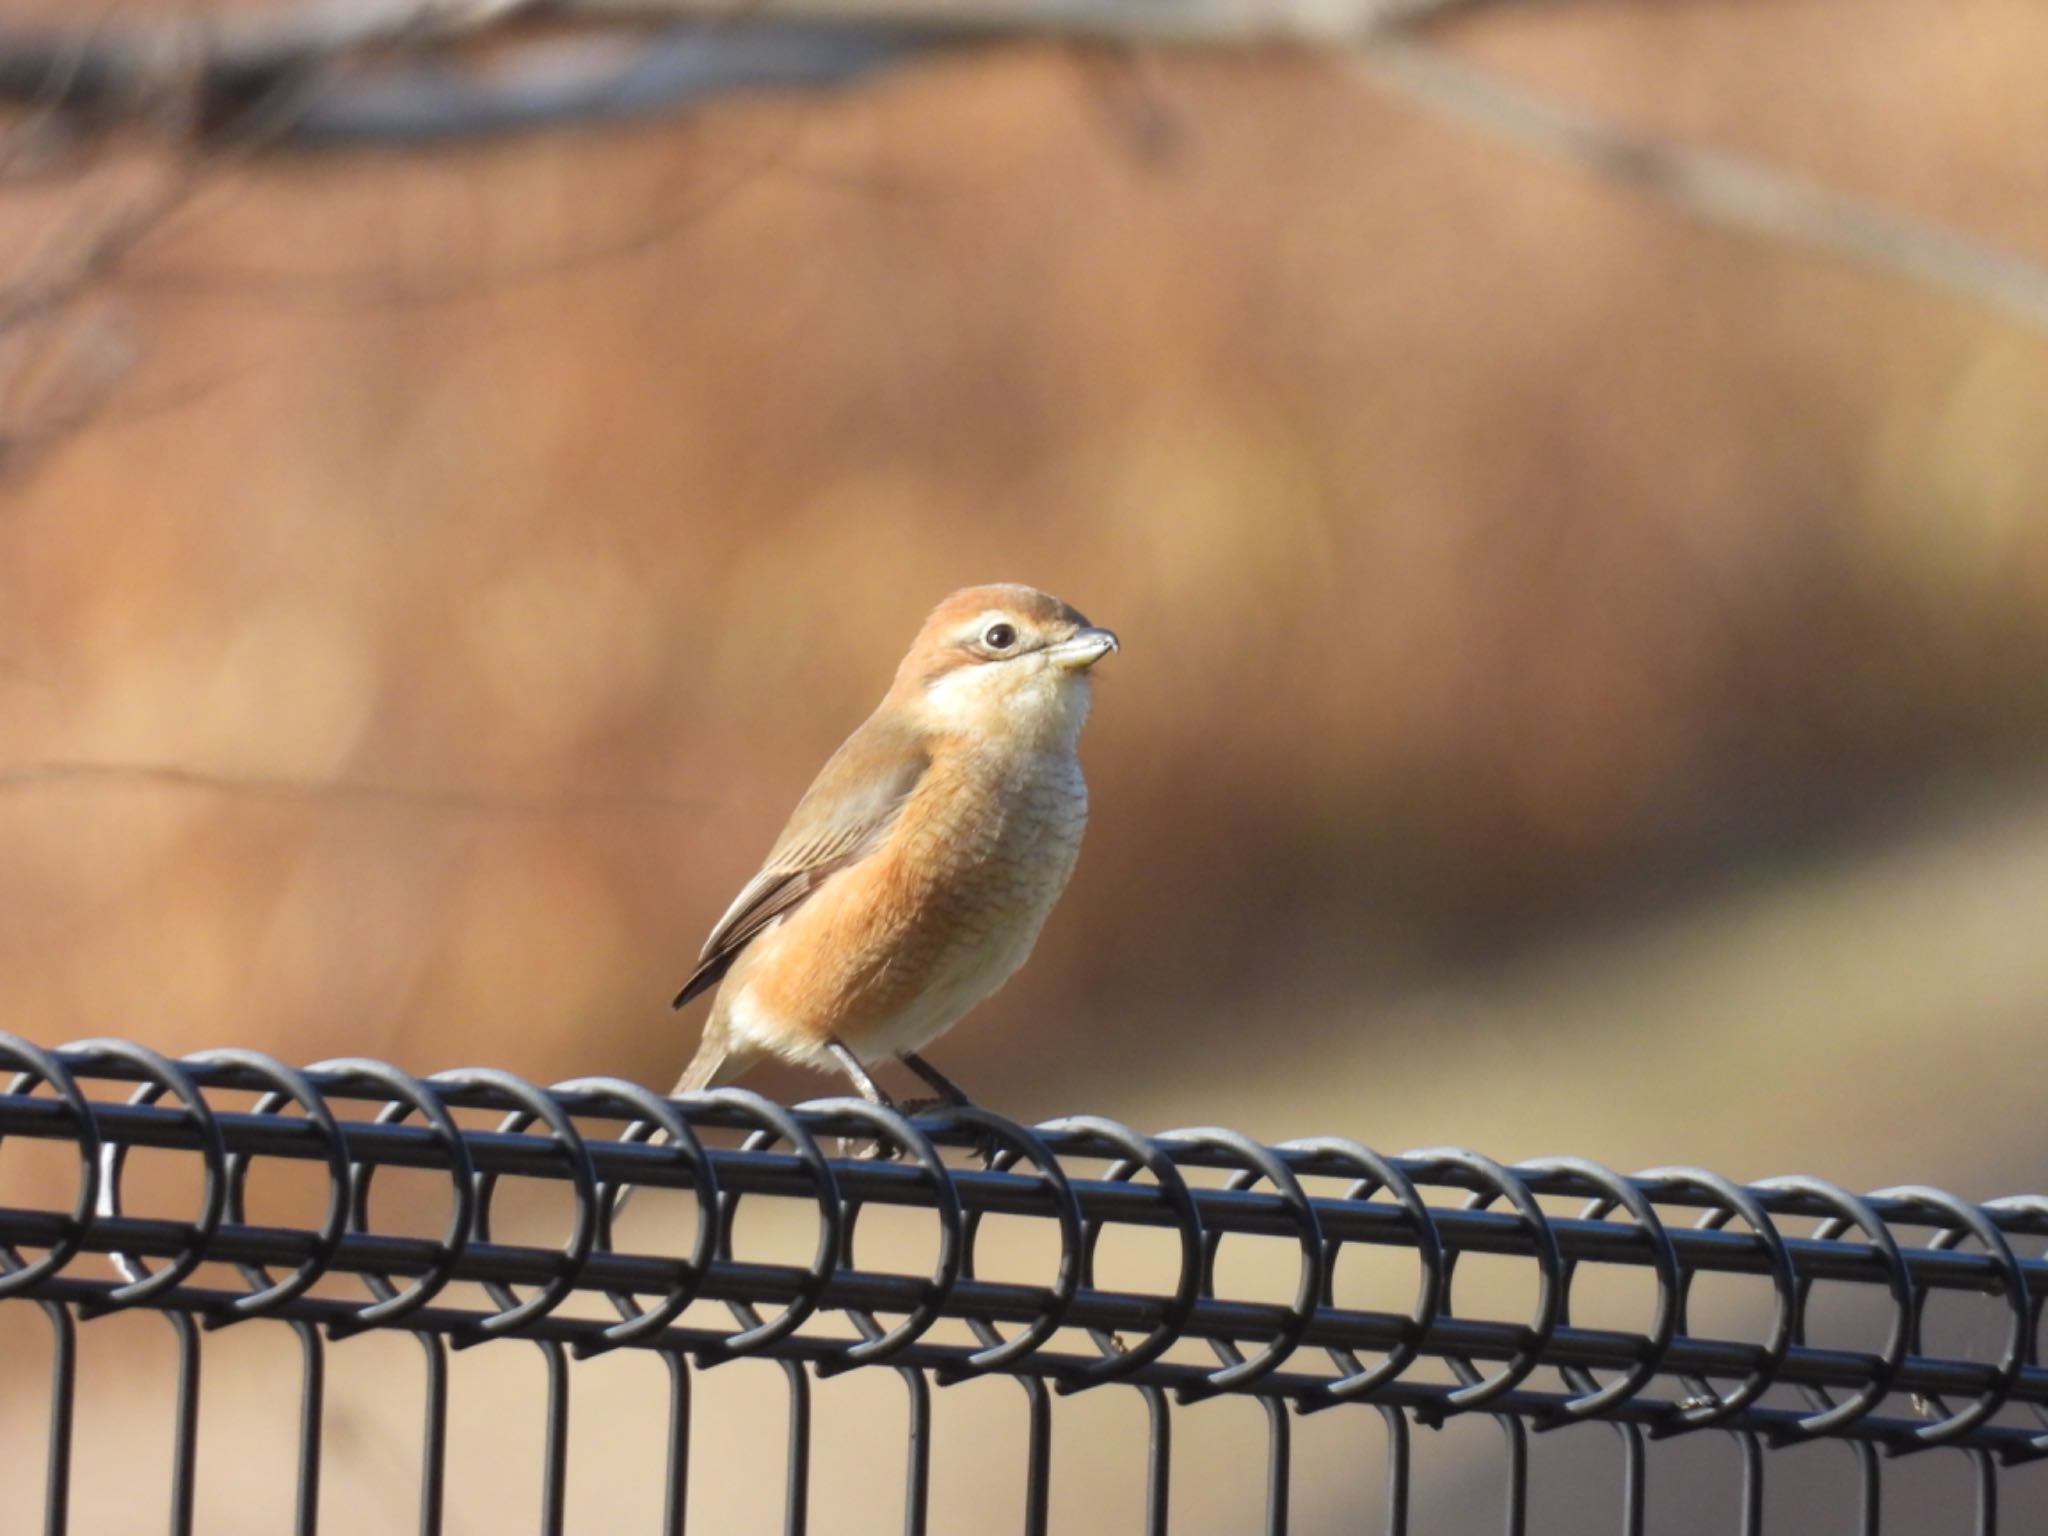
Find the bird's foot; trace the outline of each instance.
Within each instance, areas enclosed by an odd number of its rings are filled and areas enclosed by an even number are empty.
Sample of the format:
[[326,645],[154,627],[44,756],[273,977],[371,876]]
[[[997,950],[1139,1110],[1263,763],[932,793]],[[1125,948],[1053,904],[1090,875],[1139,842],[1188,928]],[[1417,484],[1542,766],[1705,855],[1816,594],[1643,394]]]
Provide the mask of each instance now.
[[842,1138],[837,1138],[837,1154],[842,1159],[892,1161],[901,1156],[901,1150],[892,1142],[879,1138]]
[[[979,1161],[984,1169],[992,1168],[997,1155],[1002,1149],[1003,1143],[992,1133],[976,1127],[973,1140],[968,1143],[968,1149]],[[942,1096],[929,1096],[898,1102],[898,1111],[908,1117],[934,1110],[956,1107],[955,1102]]]

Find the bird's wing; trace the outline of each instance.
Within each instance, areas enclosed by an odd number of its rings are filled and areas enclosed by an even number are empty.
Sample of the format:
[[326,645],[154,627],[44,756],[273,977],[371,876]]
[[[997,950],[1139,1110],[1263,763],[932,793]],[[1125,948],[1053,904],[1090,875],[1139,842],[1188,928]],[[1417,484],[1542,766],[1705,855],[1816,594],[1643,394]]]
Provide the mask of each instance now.
[[883,716],[866,721],[834,754],[800,802],[760,871],[749,881],[714,928],[701,951],[698,964],[674,1000],[678,1009],[722,979],[747,945],[796,907],[832,874],[858,861],[881,845],[930,763],[922,739]]

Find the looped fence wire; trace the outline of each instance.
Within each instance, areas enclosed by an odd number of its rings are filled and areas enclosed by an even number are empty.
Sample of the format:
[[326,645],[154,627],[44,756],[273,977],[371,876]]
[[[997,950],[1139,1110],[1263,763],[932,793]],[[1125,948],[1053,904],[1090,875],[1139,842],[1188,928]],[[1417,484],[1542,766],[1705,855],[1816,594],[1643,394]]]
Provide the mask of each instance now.
[[[1976,1531],[1994,1531],[2007,1469],[2048,1455],[2048,1372],[2037,1359],[2040,1300],[2048,1295],[2048,1196],[1974,1203],[1919,1185],[1859,1196],[1813,1177],[1738,1183],[1676,1166],[1626,1176],[1571,1156],[1506,1165],[1450,1147],[1391,1157],[1337,1137],[1265,1145],[1217,1127],[1146,1136],[1101,1117],[1071,1117],[1028,1128],[973,1106],[911,1116],[846,1098],[789,1108],[731,1087],[668,1101],[618,1078],[582,1077],[544,1089],[492,1068],[416,1076],[361,1058],[296,1070],[251,1050],[207,1050],[175,1062],[132,1042],[97,1038],[50,1051],[0,1032],[0,1136],[69,1144],[76,1152],[73,1188],[0,1189],[0,1298],[40,1304],[53,1337],[44,1531],[70,1530],[78,1323],[118,1310],[155,1309],[171,1322],[179,1360],[169,1497],[173,1535],[194,1529],[202,1333],[259,1320],[288,1325],[300,1340],[301,1390],[294,1530],[311,1533],[321,1520],[326,1351],[370,1330],[409,1333],[427,1362],[418,1525],[438,1532],[444,1517],[450,1352],[512,1339],[540,1349],[548,1377],[537,1507],[543,1533],[565,1531],[573,1362],[625,1350],[653,1357],[669,1374],[662,1531],[684,1529],[695,1374],[750,1357],[780,1364],[789,1401],[783,1528],[800,1533],[808,1521],[814,1381],[846,1371],[893,1370],[908,1390],[903,1528],[928,1528],[933,1387],[1004,1375],[1026,1394],[1024,1530],[1048,1530],[1056,1397],[1099,1389],[1140,1394],[1147,1408],[1145,1532],[1168,1531],[1174,1419],[1208,1399],[1255,1399],[1264,1407],[1265,1530],[1289,1527],[1295,1418],[1364,1403],[1375,1407],[1386,1452],[1384,1529],[1409,1530],[1414,1426],[1479,1415],[1501,1426],[1508,1529],[1527,1520],[1532,1435],[1605,1422],[1622,1441],[1612,1496],[1624,1533],[1645,1529],[1652,1442],[1712,1428],[1733,1438],[1738,1530],[1761,1531],[1768,1451],[1823,1441],[1848,1447],[1864,1531],[1878,1530],[1885,1465],[1897,1456],[1942,1448],[1969,1457]],[[619,1246],[612,1197],[626,1184],[681,1190],[695,1205],[689,1240],[649,1249]],[[286,1161],[326,1173],[327,1199],[310,1225],[256,1224],[246,1210],[251,1170]],[[131,1152],[149,1147],[198,1158],[197,1205],[173,1217],[135,1215],[126,1196]],[[381,1230],[370,1195],[378,1171],[394,1166],[445,1179],[439,1238]],[[744,1255],[735,1234],[749,1196],[816,1212],[809,1262],[769,1262]],[[932,1228],[931,1261],[910,1273],[862,1265],[862,1222],[880,1208],[914,1211]],[[1042,1276],[999,1280],[976,1248],[992,1215],[1034,1222],[1058,1247]],[[1341,1260],[1358,1249],[1405,1256],[1417,1269],[1412,1305],[1395,1312],[1353,1304]],[[567,1194],[567,1235],[554,1247],[515,1240],[498,1206],[504,1188],[539,1180]],[[1102,1279],[1104,1239],[1144,1229],[1172,1235],[1177,1256],[1141,1287]],[[1534,1295],[1525,1315],[1502,1320],[1457,1299],[1480,1256],[1517,1266]],[[1988,1319],[1981,1359],[1930,1348],[1930,1303],[1974,1294]],[[1584,1275],[1624,1269],[1654,1291],[1641,1326],[1603,1324]],[[1695,1327],[1697,1281],[1744,1276],[1757,1304],[1726,1334]],[[1281,1279],[1267,1296],[1229,1295],[1222,1253],[1231,1239],[1262,1239]],[[1882,1320],[1855,1344],[1818,1340],[1816,1295],[1859,1297]]]

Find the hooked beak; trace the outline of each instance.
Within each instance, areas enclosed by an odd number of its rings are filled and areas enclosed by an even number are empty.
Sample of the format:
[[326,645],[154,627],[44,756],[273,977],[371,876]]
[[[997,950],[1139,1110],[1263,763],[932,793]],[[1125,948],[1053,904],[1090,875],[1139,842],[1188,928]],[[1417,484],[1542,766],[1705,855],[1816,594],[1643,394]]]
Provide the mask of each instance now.
[[1074,671],[1086,670],[1106,655],[1120,648],[1116,635],[1109,629],[1085,626],[1068,639],[1048,648],[1047,654],[1054,664],[1063,670]]

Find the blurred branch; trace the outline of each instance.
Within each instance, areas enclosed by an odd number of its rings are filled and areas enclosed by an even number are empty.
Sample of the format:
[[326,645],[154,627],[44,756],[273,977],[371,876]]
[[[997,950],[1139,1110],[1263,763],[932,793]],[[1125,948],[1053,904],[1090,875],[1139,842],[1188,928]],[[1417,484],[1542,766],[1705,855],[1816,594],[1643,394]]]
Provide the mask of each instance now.
[[[12,381],[35,378],[17,334],[77,303],[181,207],[228,156],[333,146],[393,146],[678,110],[734,92],[843,86],[930,51],[1017,41],[1062,41],[1105,48],[1285,48],[1348,60],[1361,79],[1399,101],[1665,201],[1704,221],[1842,257],[1991,307],[2048,330],[2048,265],[1763,164],[1669,143],[1516,87],[1422,41],[1415,24],[1479,8],[1490,0],[309,0],[283,8],[36,25],[0,23],[0,102],[18,103],[24,119],[0,147],[0,175],[16,174],[50,142],[79,142],[124,127],[173,152],[163,185],[75,217],[0,293],[0,467],[90,416],[102,393],[24,409]],[[1172,127],[1121,81],[1107,100],[1140,144],[1163,152],[1174,145]],[[376,303],[396,296],[372,283],[354,285]]]
[[598,123],[679,111],[707,101],[749,91],[825,89],[859,84],[880,70],[962,41],[949,33],[847,27],[790,25],[709,30],[679,29],[649,36],[616,33],[541,39],[490,61],[460,61],[429,53],[390,63],[372,74],[353,74],[345,87],[329,87],[310,99],[286,148],[412,147],[424,142],[499,135],[567,124]]
[[449,787],[417,787],[344,780],[308,780],[215,772],[173,764],[135,762],[47,761],[0,766],[0,796],[60,788],[162,789],[284,801],[348,803],[410,810],[449,811],[493,817],[541,817],[561,815],[660,814],[698,813],[710,804],[701,798],[653,793],[606,792],[564,795],[509,796]]
[[[670,110],[734,91],[845,85],[926,50],[1027,39],[1179,47],[1284,46],[1351,57],[1363,78],[1400,100],[1667,201],[1704,220],[1831,253],[1988,304],[2038,327],[2048,326],[2048,265],[1764,165],[1672,145],[1512,86],[1416,39],[1413,24],[1476,8],[1489,0],[311,0],[289,8],[40,28],[0,25],[0,97],[89,128],[178,111],[202,137],[246,120],[251,101],[276,101],[280,81],[294,80],[292,111],[260,139],[264,148],[423,141]],[[146,218],[99,232],[101,254],[73,266],[81,281],[148,230]]]
[[1648,193],[1705,222],[1820,251],[1934,287],[2005,313],[2036,329],[2048,330],[2048,266],[1932,221],[1922,220],[1776,168],[1721,153],[1672,144],[1522,89],[1462,62],[1445,50],[1416,41],[1393,38],[1355,52],[1353,67],[1360,77],[1391,96],[1531,153],[1548,156],[1633,191]]
[[534,8],[533,0],[326,0],[289,9],[113,20],[103,17],[82,27],[0,26],[0,99],[32,102],[42,110],[63,110],[89,122],[126,121],[157,114],[167,102],[230,103],[268,95],[276,79],[347,58],[371,58],[392,50],[451,42]]
[[[628,0],[314,0],[288,8],[0,26],[0,101],[23,109],[0,146],[0,177],[16,178],[55,163],[76,171],[79,151],[129,128],[169,161],[155,181],[75,209],[0,289],[0,478],[95,417],[126,371],[116,348],[95,344],[91,370],[56,367],[65,326],[102,341],[112,331],[75,323],[81,306],[229,160],[258,152],[329,145],[400,145],[664,111],[735,91],[844,85],[926,50],[1018,38],[1220,46],[1348,44],[1381,25],[1481,0],[908,0]],[[389,284],[371,284],[376,302],[393,298]]]
[[673,108],[707,96],[774,86],[811,88],[857,80],[881,65],[931,49],[1022,40],[1195,47],[1347,48],[1387,27],[1479,4],[1487,0],[850,0],[323,0],[289,9],[228,13],[199,20],[153,17],[85,29],[0,26],[0,97],[64,112],[82,127],[104,127],[160,112],[166,102],[184,102],[202,129],[227,117],[281,74],[317,65],[330,77],[279,144],[394,141],[476,134]]
[[165,182],[63,226],[29,264],[26,275],[0,288],[0,336],[44,318],[113,269],[190,194],[189,178],[176,175]]
[[[220,170],[264,149],[288,130],[323,64],[309,58],[266,76],[261,87],[241,97],[233,114],[215,122],[204,146],[190,140],[186,106],[166,96],[149,102],[147,115],[166,128],[169,153],[140,185],[117,183],[110,194],[83,198],[0,287],[0,478],[21,467],[99,415],[126,372],[133,355],[113,328],[89,312],[83,299],[117,272],[135,250],[177,215]],[[89,72],[95,50],[110,33],[95,27],[76,34],[51,62],[52,72],[0,155],[0,167],[28,157],[58,119],[66,94]],[[166,76],[203,77],[204,67],[189,35],[184,47],[164,53]]]
[[485,32],[603,27],[648,30],[676,24],[753,28],[834,26],[869,31],[1007,39],[1027,36],[1193,45],[1287,44],[1331,47],[1355,41],[1375,27],[1480,4],[1486,0],[309,0],[295,6],[233,11],[203,17],[147,16],[81,29],[0,25],[0,98],[40,98],[61,78],[68,93],[117,103],[145,98],[163,84],[167,66],[190,53],[193,38],[202,38],[208,67],[224,74],[267,75],[313,58],[461,41]]

